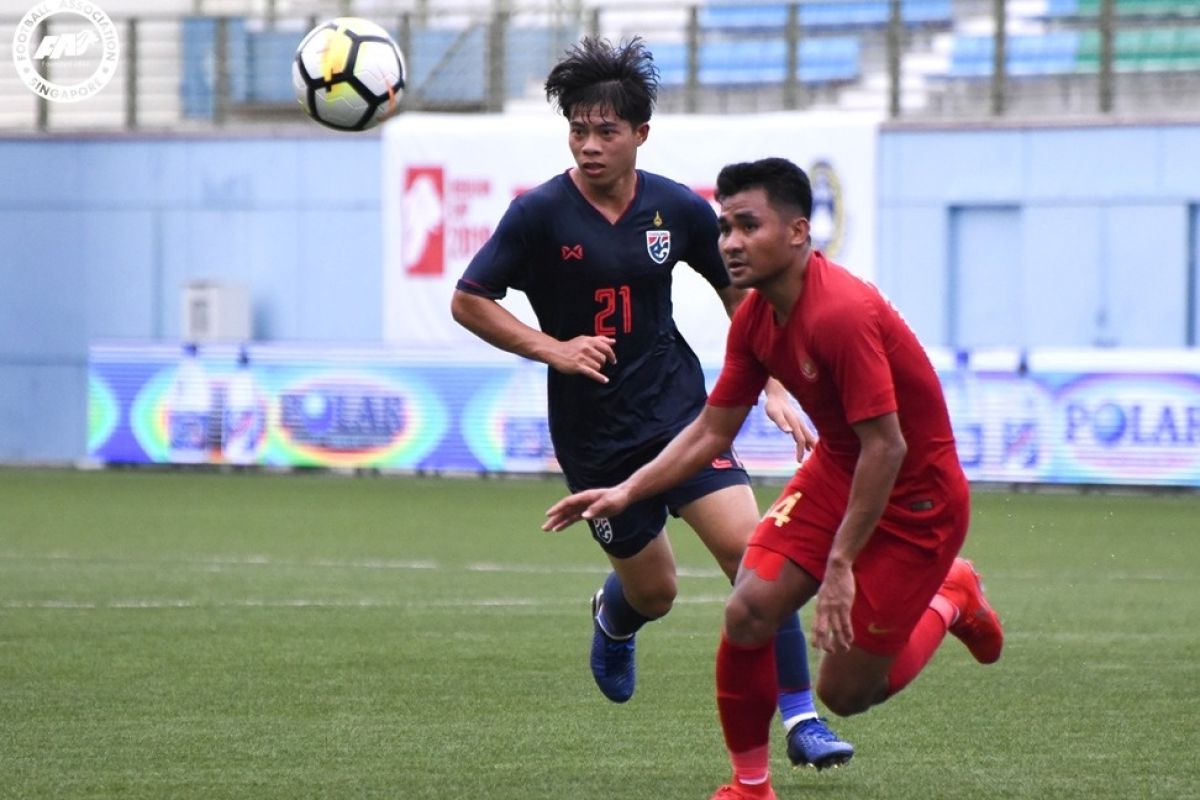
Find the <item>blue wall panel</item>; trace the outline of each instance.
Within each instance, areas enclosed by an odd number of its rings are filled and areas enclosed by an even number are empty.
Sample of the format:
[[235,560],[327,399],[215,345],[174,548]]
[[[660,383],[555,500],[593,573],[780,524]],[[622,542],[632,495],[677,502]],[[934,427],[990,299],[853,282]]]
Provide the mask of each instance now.
[[1148,197],[1160,190],[1162,161],[1159,137],[1153,129],[1140,128],[1038,130],[1037,135],[1024,134],[1029,140],[1027,182],[1023,189],[1027,200],[1052,202],[1065,198],[1087,198],[1092,201],[1134,197]]
[[1106,289],[1105,305],[1113,332],[1119,332],[1122,346],[1160,347],[1165,341],[1177,346],[1186,346],[1188,302],[1188,206],[1181,204],[1153,204],[1115,205],[1106,207],[1107,219],[1102,231],[1102,249]]
[[[933,228],[933,216],[949,219],[956,207],[1010,205],[1021,209],[1020,236],[1004,245],[1021,282],[1024,325],[1013,327],[1011,345],[1093,346],[1098,345],[1176,347],[1189,344],[1187,210],[1200,200],[1200,125],[941,130],[887,129],[880,134],[878,283],[894,299],[928,343],[959,346],[943,305],[913,296],[912,286],[926,286],[943,296],[953,288],[937,258],[911,248],[939,247],[943,253],[954,247],[954,237],[948,235],[940,244],[908,229],[915,223]],[[961,252],[959,269],[970,269],[971,246]],[[994,254],[980,252],[977,260],[991,264]]]
[[1200,185],[1200,159],[1197,155],[1200,144],[1200,132],[1194,127],[1170,127],[1154,132],[1160,143],[1162,168],[1161,181],[1161,190],[1172,195],[1183,195],[1200,201],[1200,193],[1197,189]]
[[1025,326],[1022,292],[1026,282],[1010,249],[1010,243],[1020,239],[1021,221],[1020,209],[1012,207],[975,206],[951,209],[950,285],[952,289],[947,310],[953,339],[959,347],[972,348],[1011,344],[1015,337],[1021,336]]
[[[311,341],[340,341],[379,342],[383,328],[381,299],[383,290],[382,241],[380,236],[367,237],[359,229],[362,213],[354,210],[306,210],[299,212],[299,238],[301,243],[295,278],[296,314],[304,321],[302,338]],[[363,236],[354,256],[360,263],[348,263],[345,241]]]
[[[0,140],[0,377],[0,460],[70,458],[84,453],[85,345],[99,339],[175,340],[180,330],[180,295],[188,280],[216,278],[244,283],[251,289],[256,337],[269,340],[377,343],[382,337],[381,143],[376,135],[346,136],[315,131],[295,137],[143,137]],[[1200,328],[1200,235],[1200,125],[1059,128],[887,129],[880,133],[877,281],[930,345],[955,345],[951,311],[952,269],[986,269],[988,281],[1002,281],[1005,264],[1019,290],[1020,324],[1012,323],[1009,344],[1075,346],[1102,344],[1168,347],[1195,344]],[[1019,234],[965,242],[954,259],[953,209],[997,207],[1019,211]],[[999,340],[1002,324],[996,322],[987,336]]]
[[378,138],[313,134],[295,138],[211,138],[17,139],[0,141],[0,244],[0,460],[68,460],[85,453],[86,346],[98,339],[175,340],[181,333],[181,292],[190,280],[215,279],[244,283],[251,290],[255,338],[291,341],[378,342],[381,337],[380,151]]
[[87,372],[85,347],[83,357],[73,360],[10,361],[0,356],[0,459],[7,461],[67,461],[77,458],[86,452]]
[[1001,131],[985,133],[935,130],[917,133],[909,131],[885,131],[880,138],[880,174],[879,199],[885,207],[897,203],[905,205],[931,202],[939,205],[952,204],[969,205],[1012,202],[1023,191],[1026,180],[1027,142],[1020,131]]
[[24,213],[6,212],[0,216],[0,240],[3,244],[3,272],[0,276],[0,353],[20,359],[39,358],[53,359],[74,358],[83,361],[87,341],[85,299],[82,285],[89,256],[82,248],[79,233],[86,215],[78,211],[47,211],[30,209]]
[[88,338],[152,338],[161,332],[158,326],[162,300],[157,285],[158,270],[157,213],[150,210],[99,209],[89,212],[78,212],[82,234],[79,245],[83,252],[98,257],[88,257],[86,267],[78,276],[82,281],[79,297],[86,311],[85,328]]
[[943,206],[929,204],[913,204],[883,210],[879,246],[881,257],[888,263],[888,272],[881,271],[877,282],[923,341],[943,342],[948,340],[947,289],[949,285],[948,232],[949,218]]
[[1015,269],[1021,270],[1025,290],[1022,296],[1025,325],[1022,331],[1014,331],[1014,344],[1029,346],[1034,344],[1063,347],[1076,346],[1090,347],[1099,343],[1098,313],[1103,296],[1100,276],[1096,270],[1084,265],[1097,265],[1101,259],[1101,243],[1100,230],[1104,217],[1100,208],[1086,205],[1052,205],[1048,206],[1028,206],[1023,210],[1022,240],[1014,243]]

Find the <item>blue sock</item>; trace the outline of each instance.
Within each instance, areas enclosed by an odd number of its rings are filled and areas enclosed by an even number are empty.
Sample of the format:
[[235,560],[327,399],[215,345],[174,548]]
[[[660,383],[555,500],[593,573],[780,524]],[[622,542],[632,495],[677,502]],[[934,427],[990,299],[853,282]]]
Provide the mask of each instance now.
[[786,619],[777,632],[775,653],[779,690],[778,702],[781,720],[788,730],[799,721],[817,716],[812,694],[806,640],[797,614],[793,613]]
[[634,635],[641,627],[653,619],[643,615],[631,606],[625,596],[619,577],[615,571],[609,574],[603,586],[603,598],[599,615],[599,622],[604,631],[613,639],[626,639]]

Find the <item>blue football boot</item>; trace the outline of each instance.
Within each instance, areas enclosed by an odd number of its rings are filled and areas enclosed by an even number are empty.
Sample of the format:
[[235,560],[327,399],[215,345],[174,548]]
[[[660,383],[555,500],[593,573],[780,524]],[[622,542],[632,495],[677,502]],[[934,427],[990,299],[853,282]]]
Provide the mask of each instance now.
[[843,765],[850,761],[855,751],[850,743],[840,740],[834,732],[830,730],[822,719],[814,717],[798,722],[787,734],[787,756],[794,766],[811,766],[819,770]]
[[600,626],[599,619],[603,596],[603,588],[593,595],[591,606],[594,630],[590,658],[590,665],[595,682],[605,696],[613,702],[622,703],[630,699],[634,693],[636,681],[635,650],[634,635],[622,640],[612,639]]

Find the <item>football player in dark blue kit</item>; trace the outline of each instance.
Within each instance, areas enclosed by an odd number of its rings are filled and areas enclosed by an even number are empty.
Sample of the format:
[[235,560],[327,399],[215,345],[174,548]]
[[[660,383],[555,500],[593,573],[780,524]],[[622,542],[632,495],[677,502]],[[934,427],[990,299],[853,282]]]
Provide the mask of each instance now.
[[[571,490],[613,485],[653,458],[705,406],[706,390],[699,360],[677,330],[672,313],[672,269],[682,260],[706,278],[731,314],[744,293],[732,286],[719,252],[716,215],[706,201],[682,184],[636,168],[637,149],[646,141],[657,90],[657,70],[639,38],[616,46],[603,39],[584,38],[551,70],[544,88],[569,123],[568,143],[576,165],[516,198],[460,279],[451,306],[456,321],[497,348],[548,364],[549,425],[556,455]],[[592,532],[614,569],[592,599],[593,631],[591,666],[597,685],[609,700],[625,702],[635,689],[634,637],[641,626],[668,613],[677,594],[675,560],[664,528],[668,514],[684,518],[732,581],[759,515],[747,475],[731,450],[669,493],[635,504],[614,518],[590,520]],[[813,707],[805,639],[795,615],[780,628],[777,644],[781,716],[788,731],[788,754],[793,762],[823,768],[847,762],[855,750],[827,728]],[[767,386],[767,415],[796,440],[799,454],[812,444],[811,435],[777,382]],[[498,302],[510,288],[526,293],[541,330],[527,326]]]

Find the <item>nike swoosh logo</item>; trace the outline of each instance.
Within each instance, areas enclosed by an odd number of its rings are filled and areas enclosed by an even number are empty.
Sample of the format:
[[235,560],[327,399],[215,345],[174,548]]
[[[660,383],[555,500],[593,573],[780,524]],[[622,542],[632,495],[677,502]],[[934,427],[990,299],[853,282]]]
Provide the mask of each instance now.
[[869,623],[867,627],[867,631],[869,634],[878,636],[889,633],[895,628],[880,626],[874,623]]

